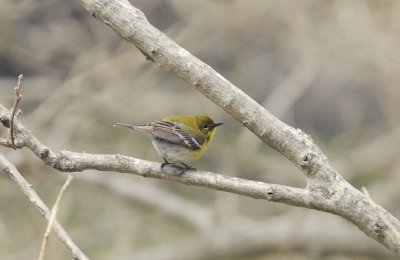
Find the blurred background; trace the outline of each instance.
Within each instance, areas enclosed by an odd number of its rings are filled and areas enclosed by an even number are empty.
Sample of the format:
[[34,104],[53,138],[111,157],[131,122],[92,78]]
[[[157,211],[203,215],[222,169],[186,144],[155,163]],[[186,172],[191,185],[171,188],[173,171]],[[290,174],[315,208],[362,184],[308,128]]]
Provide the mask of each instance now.
[[[365,186],[374,200],[396,216],[400,216],[399,199],[400,101],[400,2],[395,0],[379,1],[255,0],[251,1],[201,0],[130,1],[145,13],[149,21],[179,44],[211,66],[283,121],[311,135],[345,179],[358,188]],[[289,161],[263,143],[218,107],[173,74],[165,72],[149,61],[131,44],[123,40],[107,26],[93,18],[77,1],[45,0],[3,0],[0,14],[0,103],[8,107],[12,105],[17,75],[23,74],[21,106],[23,113],[19,118],[42,142],[54,150],[86,151],[92,153],[116,153],[161,162],[148,140],[136,132],[111,127],[112,122],[140,124],[172,114],[205,113],[226,124],[220,127],[204,159],[192,165],[200,169],[243,178],[304,188],[305,178]],[[386,249],[346,221],[330,214],[252,199],[212,190],[139,177],[134,175],[88,171],[77,174],[64,196],[58,218],[80,248],[92,259],[380,259],[395,259]],[[0,179],[0,259],[35,259],[38,254],[46,223],[12,180],[3,174]],[[15,150],[0,147],[0,152],[15,164],[50,208],[67,176],[47,167],[27,149]],[[47,259],[71,259],[71,254],[53,233],[46,252]],[[0,133],[4,138],[8,132],[1,127]]]

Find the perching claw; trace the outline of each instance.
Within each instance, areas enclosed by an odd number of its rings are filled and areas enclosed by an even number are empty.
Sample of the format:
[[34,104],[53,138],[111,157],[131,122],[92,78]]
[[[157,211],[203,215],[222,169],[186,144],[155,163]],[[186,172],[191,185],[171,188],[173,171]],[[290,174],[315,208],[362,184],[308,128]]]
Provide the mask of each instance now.
[[172,164],[168,162],[165,157],[163,157],[164,161],[165,162],[161,164],[161,168],[163,168],[167,165]]
[[185,171],[186,170],[196,171],[197,169],[186,164],[182,162],[179,163],[181,164],[185,167]]

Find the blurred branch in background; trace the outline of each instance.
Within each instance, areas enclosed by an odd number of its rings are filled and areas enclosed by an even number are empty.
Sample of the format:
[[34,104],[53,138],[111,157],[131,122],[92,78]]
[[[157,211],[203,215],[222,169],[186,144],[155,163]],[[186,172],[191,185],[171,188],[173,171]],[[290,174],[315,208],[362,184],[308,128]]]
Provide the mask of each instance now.
[[[201,233],[211,229],[214,225],[213,215],[212,211],[180,196],[178,196],[145,183],[138,183],[131,178],[130,177],[106,174],[108,175],[96,176],[88,174],[78,175],[78,178],[89,182],[93,184],[99,185],[104,187],[126,199],[129,199],[144,205],[156,208],[162,211],[166,214],[181,220],[187,222],[197,228]],[[96,174],[100,174],[97,171]]]
[[[316,77],[318,70],[318,64],[316,64],[315,59],[308,57],[306,58],[294,66],[293,70],[289,74],[275,89],[264,101],[262,105],[278,118],[283,118],[293,106],[306,92],[312,85],[311,83]],[[253,150],[257,151],[262,144],[255,139],[249,138],[250,134],[247,129],[243,129],[238,137],[237,145],[237,149],[245,144],[249,146]]]
[[[13,181],[19,186],[22,191],[34,205],[38,210],[43,217],[49,221],[51,217],[51,213],[48,208],[40,198],[32,187],[32,185],[28,183],[13,165],[0,153],[0,166],[3,171],[8,174]],[[85,255],[80,249],[73,241],[68,234],[60,224],[57,220],[54,220],[52,227],[62,242],[68,247],[72,254],[75,259],[88,259]]]
[[40,251],[38,258],[38,260],[43,260],[45,255],[46,247],[48,239],[50,235],[51,231],[52,228],[57,215],[61,199],[65,191],[68,187],[73,178],[70,174],[67,178],[58,195],[56,201],[51,210],[51,214],[49,218],[45,233],[43,239]]
[[[148,260],[161,259],[165,260],[182,259],[217,259],[239,257],[246,259],[251,257],[258,253],[278,250],[284,252],[296,252],[300,255],[305,254],[304,259],[308,259],[307,252],[312,251],[320,255],[327,256],[342,255],[368,255],[372,258],[380,258],[390,257],[390,254],[383,255],[376,255],[377,245],[370,247],[366,246],[367,241],[366,237],[361,238],[357,236],[350,225],[345,225],[340,219],[329,218],[325,215],[319,214],[313,216],[309,214],[305,214],[293,209],[291,213],[285,216],[276,216],[260,221],[248,221],[238,218],[231,218],[215,228],[211,231],[199,234],[187,239],[173,243],[166,242],[161,246],[137,252],[124,256],[125,259],[137,259]],[[321,235],[321,228],[314,223],[322,223],[326,229],[332,230],[332,234],[328,235]]]

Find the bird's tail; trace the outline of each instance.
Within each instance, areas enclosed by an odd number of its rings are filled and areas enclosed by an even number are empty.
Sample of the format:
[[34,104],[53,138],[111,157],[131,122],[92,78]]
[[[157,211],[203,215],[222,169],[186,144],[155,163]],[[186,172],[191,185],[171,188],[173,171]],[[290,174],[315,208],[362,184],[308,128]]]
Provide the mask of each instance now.
[[115,127],[118,126],[124,127],[132,129],[137,129],[136,126],[122,123],[114,123],[111,125]]

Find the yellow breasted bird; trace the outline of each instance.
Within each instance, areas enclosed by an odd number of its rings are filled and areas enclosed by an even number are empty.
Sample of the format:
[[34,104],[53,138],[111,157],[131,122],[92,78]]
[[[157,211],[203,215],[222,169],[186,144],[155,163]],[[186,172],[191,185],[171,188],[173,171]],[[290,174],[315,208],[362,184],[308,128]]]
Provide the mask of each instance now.
[[160,156],[164,159],[165,163],[162,164],[162,167],[171,163],[176,165],[179,163],[190,169],[194,169],[186,164],[196,161],[202,157],[208,146],[216,131],[216,127],[224,123],[215,123],[211,118],[206,115],[175,115],[162,118],[161,120],[151,122],[145,125],[137,126],[119,123],[114,124],[114,126],[121,126],[137,130],[142,133],[151,138],[153,145]]

